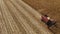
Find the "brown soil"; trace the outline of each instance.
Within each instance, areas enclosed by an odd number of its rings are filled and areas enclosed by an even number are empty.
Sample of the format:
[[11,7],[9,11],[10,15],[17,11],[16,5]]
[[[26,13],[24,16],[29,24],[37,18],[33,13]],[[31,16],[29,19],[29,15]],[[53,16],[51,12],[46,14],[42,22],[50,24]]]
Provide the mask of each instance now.
[[[59,19],[60,15],[60,0],[22,0],[25,2],[35,9],[39,11],[38,12],[45,14],[46,14],[57,21],[57,24],[55,25],[59,26],[57,27],[60,28],[60,17]],[[57,32],[59,32],[60,32],[60,31],[59,29],[56,31],[56,29],[54,30]],[[40,12],[40,11],[42,8],[43,10]],[[56,33],[58,34],[60,33]],[[59,30],[59,31],[58,31],[58,30]]]

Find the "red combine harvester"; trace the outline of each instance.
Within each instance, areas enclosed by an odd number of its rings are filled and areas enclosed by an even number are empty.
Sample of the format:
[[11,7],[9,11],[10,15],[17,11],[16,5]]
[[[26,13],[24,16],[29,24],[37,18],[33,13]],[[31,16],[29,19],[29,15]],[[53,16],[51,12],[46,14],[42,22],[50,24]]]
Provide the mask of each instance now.
[[52,25],[56,26],[55,23],[56,25],[56,21],[53,19],[49,19],[51,18],[46,15],[42,15],[41,17],[41,21],[42,21],[49,27],[47,28],[54,26]]

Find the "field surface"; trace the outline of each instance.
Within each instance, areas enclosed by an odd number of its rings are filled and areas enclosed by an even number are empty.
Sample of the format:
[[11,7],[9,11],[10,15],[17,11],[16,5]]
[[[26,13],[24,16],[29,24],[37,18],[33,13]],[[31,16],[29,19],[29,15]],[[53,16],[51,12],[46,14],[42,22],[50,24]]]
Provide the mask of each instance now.
[[53,32],[48,29],[46,25],[42,22],[41,22],[40,18],[41,14],[39,12],[32,8],[21,0],[0,0],[0,34],[53,34]]

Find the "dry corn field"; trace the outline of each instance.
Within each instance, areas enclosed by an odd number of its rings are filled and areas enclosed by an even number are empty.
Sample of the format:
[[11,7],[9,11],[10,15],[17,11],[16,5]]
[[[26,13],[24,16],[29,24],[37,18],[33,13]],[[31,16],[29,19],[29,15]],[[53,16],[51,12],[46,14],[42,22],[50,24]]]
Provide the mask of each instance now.
[[55,34],[53,32],[48,29],[46,25],[42,22],[41,22],[40,18],[41,14],[36,10],[31,7],[21,0],[0,0],[0,34]]

